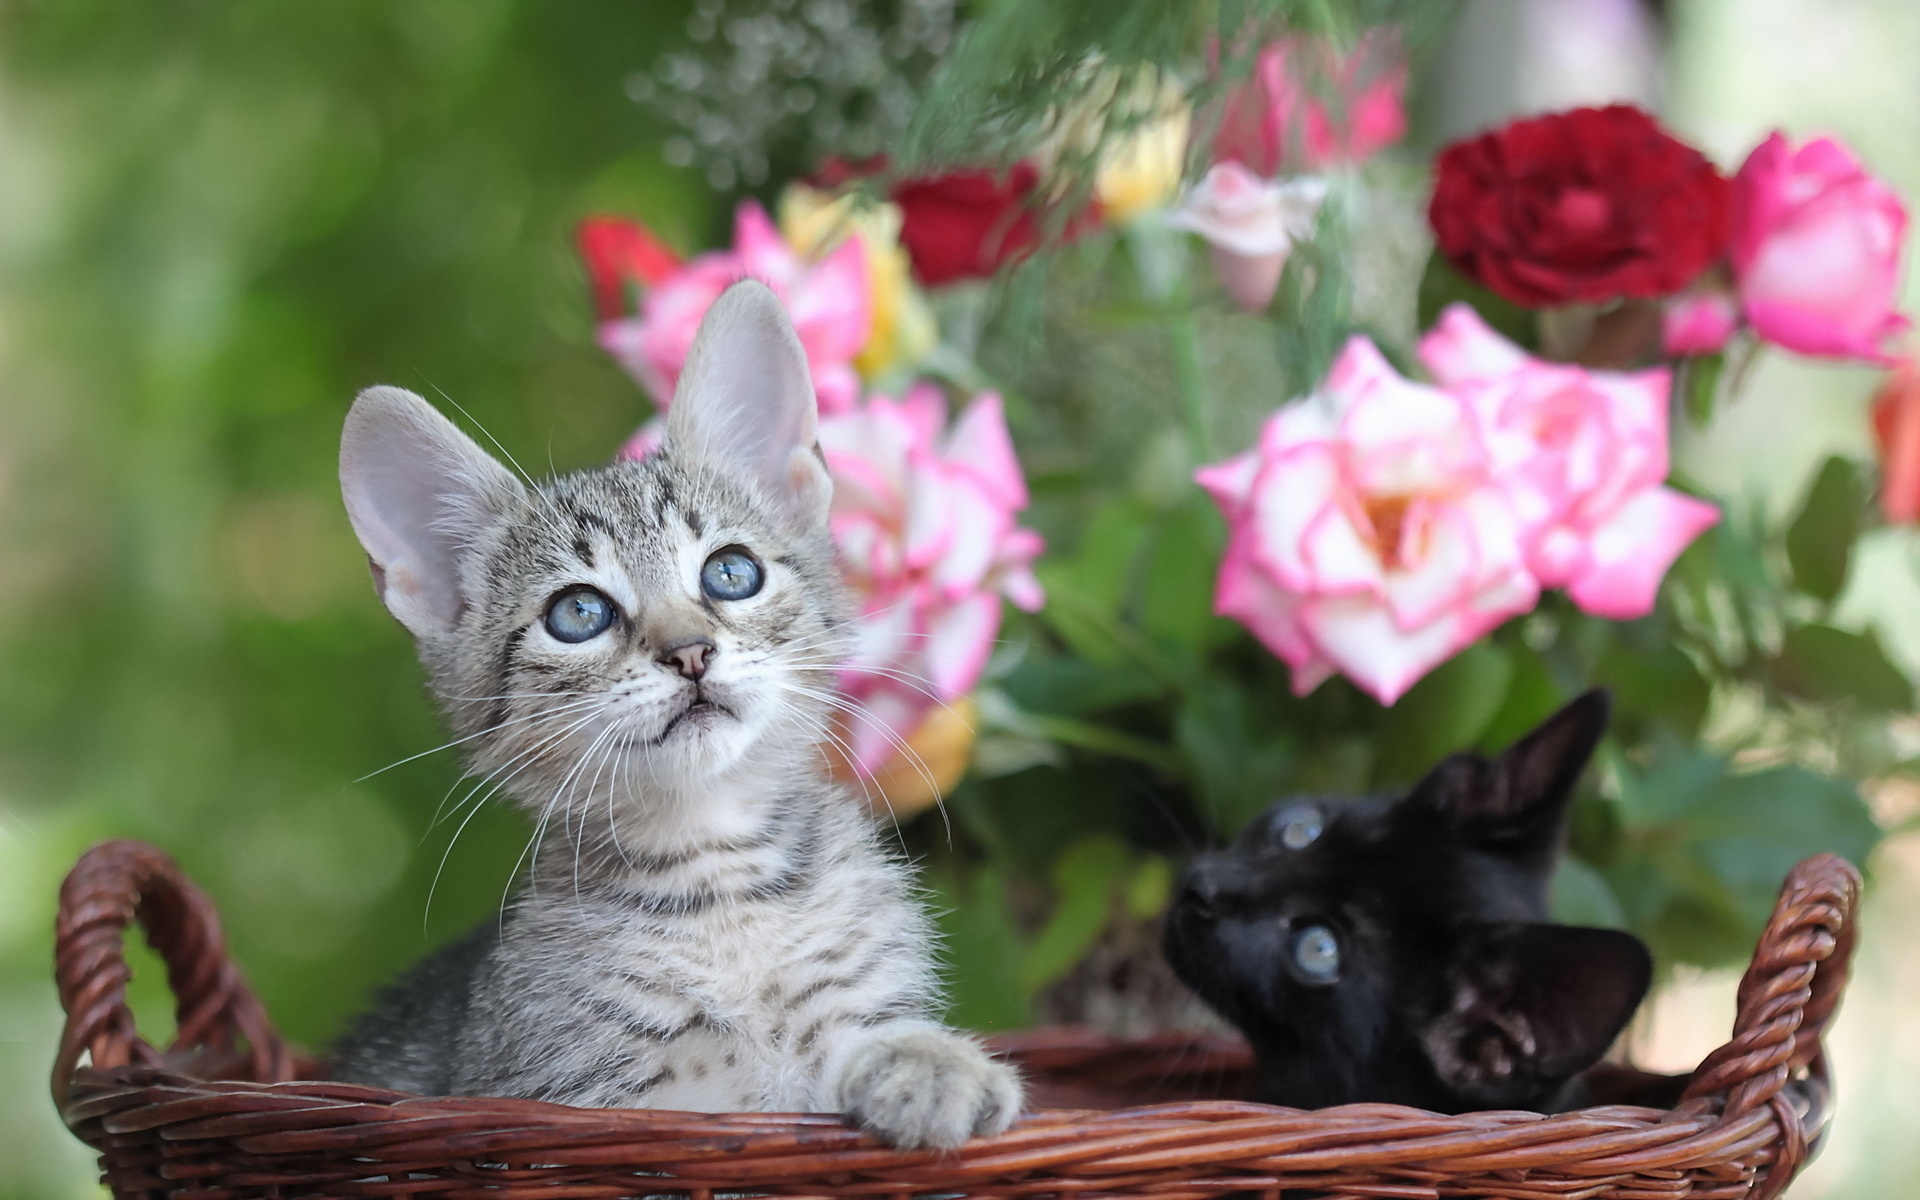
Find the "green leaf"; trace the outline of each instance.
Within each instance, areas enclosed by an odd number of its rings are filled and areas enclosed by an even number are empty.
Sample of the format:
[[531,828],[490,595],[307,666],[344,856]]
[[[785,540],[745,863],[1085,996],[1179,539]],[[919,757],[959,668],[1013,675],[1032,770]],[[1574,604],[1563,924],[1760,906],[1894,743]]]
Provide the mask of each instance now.
[[1504,647],[1513,671],[1505,694],[1497,710],[1479,736],[1479,748],[1485,753],[1497,753],[1516,742],[1564,704],[1568,697],[1556,682],[1546,662],[1538,652],[1516,642]]
[[1225,815],[1240,808],[1245,765],[1252,752],[1252,738],[1243,693],[1225,681],[1195,687],[1182,697],[1173,723],[1176,742],[1187,758],[1203,806],[1224,824],[1232,824]]
[[1215,577],[1225,538],[1224,524],[1212,502],[1197,493],[1185,504],[1169,513],[1156,530],[1144,577],[1140,610],[1140,625],[1150,637],[1190,654],[1200,653],[1210,623]]
[[1168,860],[1156,855],[1150,855],[1142,859],[1138,870],[1126,889],[1125,904],[1128,915],[1140,920],[1146,920],[1156,917],[1164,911],[1170,899],[1173,881],[1173,870]]
[[1592,672],[1593,683],[1612,689],[1616,710],[1616,733],[1631,738],[1651,719],[1685,740],[1695,737],[1707,713],[1712,687],[1691,658],[1671,644],[1651,645],[1625,642],[1626,627],[1607,622],[1609,636]]
[[1621,759],[1616,759],[1620,784],[1619,811],[1627,829],[1637,831],[1672,823],[1709,799],[1725,776],[1727,764],[1724,757],[1689,749],[1668,753],[1649,770],[1637,771]]
[[1150,700],[1164,690],[1156,677],[1132,664],[1102,665],[1076,657],[1027,657],[1002,681],[1001,688],[1026,712],[1077,715],[1097,713]]
[[1091,518],[1079,545],[1067,563],[1075,591],[1107,614],[1117,613],[1126,596],[1139,554],[1152,530],[1153,516],[1144,506],[1130,499],[1119,499],[1106,503]]
[[1386,785],[1409,782],[1426,772],[1440,757],[1476,745],[1500,709],[1515,671],[1504,649],[1485,641],[1472,645],[1427,675],[1386,712],[1377,736],[1379,752],[1376,769],[1377,781]]
[[1862,864],[1882,835],[1856,788],[1846,781],[1788,765],[1724,778],[1704,801],[1691,809],[1680,824],[1710,873],[1732,890],[1755,932],[1770,911],[1782,880],[1800,860],[1820,852],[1832,852]]
[[1470,305],[1495,330],[1526,350],[1538,349],[1538,331],[1534,313],[1465,278],[1436,250],[1430,257],[1420,282],[1418,296],[1418,328],[1431,328],[1441,311],[1450,304],[1460,302]]
[[1724,373],[1725,355],[1719,352],[1687,358],[1682,371],[1681,384],[1685,411],[1695,426],[1703,429],[1710,424],[1721,379]]
[[1816,476],[1799,511],[1786,533],[1786,547],[1796,586],[1810,595],[1830,603],[1839,596],[1846,582],[1852,552],[1863,526],[1868,495],[1858,467],[1851,461],[1838,455],[1828,458]]
[[1116,891],[1126,880],[1131,855],[1115,836],[1097,835],[1074,844],[1056,862],[1053,877],[1057,903],[1049,919],[1021,959],[1020,985],[1029,994],[1064,976],[1077,964],[1098,938],[1111,916]]
[[1858,634],[1821,624],[1809,624],[1788,629],[1781,652],[1774,664],[1773,682],[1785,693],[1815,702],[1846,700],[1872,711],[1895,712],[1912,710],[1915,700],[1913,684],[1886,654],[1873,630]]
[[1007,903],[1005,876],[998,867],[983,867],[966,880],[955,869],[931,869],[924,874],[924,883],[933,893],[936,921],[946,957],[957,969],[947,972],[947,1019],[960,1027],[983,1031],[1029,1027],[1034,1016],[1020,981],[1021,941]]
[[1604,876],[1587,863],[1568,854],[1562,858],[1551,883],[1550,899],[1552,916],[1555,921],[1566,924],[1612,928],[1626,928],[1628,923],[1625,912]]
[[1101,666],[1119,666],[1132,657],[1118,628],[1120,611],[1151,528],[1151,513],[1137,502],[1122,499],[1110,502],[1094,514],[1078,548],[1070,555],[1041,560],[1035,571],[1048,592],[1048,602],[1038,615],[1080,657]]

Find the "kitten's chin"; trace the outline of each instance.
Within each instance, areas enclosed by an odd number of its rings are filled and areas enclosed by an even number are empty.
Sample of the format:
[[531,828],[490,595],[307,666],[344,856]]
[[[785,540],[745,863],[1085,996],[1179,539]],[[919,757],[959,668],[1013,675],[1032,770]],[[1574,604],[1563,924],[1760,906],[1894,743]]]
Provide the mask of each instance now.
[[761,735],[757,722],[725,702],[710,699],[691,704],[670,719],[646,743],[631,750],[641,768],[663,783],[674,785],[722,774],[738,766],[750,754]]

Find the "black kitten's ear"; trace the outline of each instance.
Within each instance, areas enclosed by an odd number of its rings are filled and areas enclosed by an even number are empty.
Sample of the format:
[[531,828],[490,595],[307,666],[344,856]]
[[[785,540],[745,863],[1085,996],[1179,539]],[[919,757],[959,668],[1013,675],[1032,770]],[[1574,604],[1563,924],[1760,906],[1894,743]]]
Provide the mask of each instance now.
[[1421,1030],[1421,1042],[1440,1080],[1473,1107],[1527,1107],[1547,1101],[1562,1084],[1599,1060],[1629,1021],[1650,986],[1652,961],[1644,945],[1632,935],[1614,930],[1534,924],[1483,925],[1464,939],[1449,970],[1446,1007]]
[[1573,700],[1492,761],[1473,754],[1456,754],[1439,764],[1414,790],[1476,841],[1524,866],[1543,871],[1549,870],[1560,843],[1567,806],[1579,778],[1607,727],[1611,696],[1603,689],[1594,689]]
[[1563,806],[1607,729],[1611,705],[1610,693],[1603,689],[1592,689],[1573,700],[1504,752],[1497,761],[1496,770],[1504,777],[1505,811],[1487,813],[1492,817],[1520,814],[1546,806]]

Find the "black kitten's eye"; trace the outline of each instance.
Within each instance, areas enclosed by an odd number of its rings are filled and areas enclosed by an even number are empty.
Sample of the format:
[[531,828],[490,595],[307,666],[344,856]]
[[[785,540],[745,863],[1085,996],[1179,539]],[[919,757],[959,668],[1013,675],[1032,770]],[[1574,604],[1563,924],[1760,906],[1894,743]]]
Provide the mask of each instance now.
[[568,643],[584,642],[602,633],[612,624],[617,610],[613,602],[601,592],[589,586],[581,585],[567,589],[555,596],[548,606],[544,620],[546,630],[556,639]]
[[1314,843],[1324,830],[1324,819],[1319,809],[1311,803],[1292,807],[1282,812],[1277,819],[1278,836],[1282,845],[1291,850],[1300,850]]
[[763,581],[763,571],[759,562],[740,548],[728,548],[717,552],[708,559],[701,572],[701,586],[706,595],[714,599],[730,601],[745,599],[760,591]]
[[1295,971],[1304,982],[1319,984],[1332,983],[1339,977],[1341,963],[1341,954],[1338,938],[1327,926],[1315,924],[1301,927],[1294,933],[1289,952]]

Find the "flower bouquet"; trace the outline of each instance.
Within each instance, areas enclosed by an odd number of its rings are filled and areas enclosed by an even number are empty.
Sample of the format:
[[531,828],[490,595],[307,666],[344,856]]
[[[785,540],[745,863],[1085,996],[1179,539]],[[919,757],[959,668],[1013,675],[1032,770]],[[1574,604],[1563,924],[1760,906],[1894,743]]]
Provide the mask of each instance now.
[[[1418,4],[1241,6],[1215,20],[1134,4],[1096,29],[1043,6],[1001,6],[964,27],[948,6],[924,2],[887,15],[848,8],[836,35],[892,50],[834,92],[785,90],[773,59],[828,37],[821,13],[773,3],[750,18],[698,7],[689,50],[668,56],[633,91],[687,131],[667,148],[722,189],[765,184],[770,200],[739,198],[726,245],[668,246],[637,213],[590,217],[579,233],[603,347],[663,409],[704,308],[736,277],[764,279],[793,311],[822,411],[821,448],[837,485],[832,528],[860,615],[843,677],[838,767],[896,820],[942,895],[960,1022],[995,1029],[1066,1016],[1129,1030],[1191,1018],[1140,981],[1175,863],[1290,793],[1386,791],[1452,750],[1501,747],[1586,686],[1612,688],[1617,711],[1553,892],[1562,920],[1633,929],[1666,965],[1741,962],[1789,866],[1821,850],[1861,861],[1882,834],[1861,789],[1906,769],[1896,719],[1914,707],[1913,684],[1874,634],[1835,614],[1876,490],[1889,521],[1920,513],[1920,376],[1899,361],[1894,294],[1907,217],[1900,199],[1839,141],[1771,136],[1728,171],[1636,107],[1531,115],[1423,155],[1406,148],[1408,77],[1442,17]],[[1832,458],[1785,521],[1740,497],[1712,496],[1673,467],[1675,430],[1703,437],[1765,348],[1893,367],[1875,412],[1886,468]],[[621,453],[649,454],[658,426],[647,423]]]

